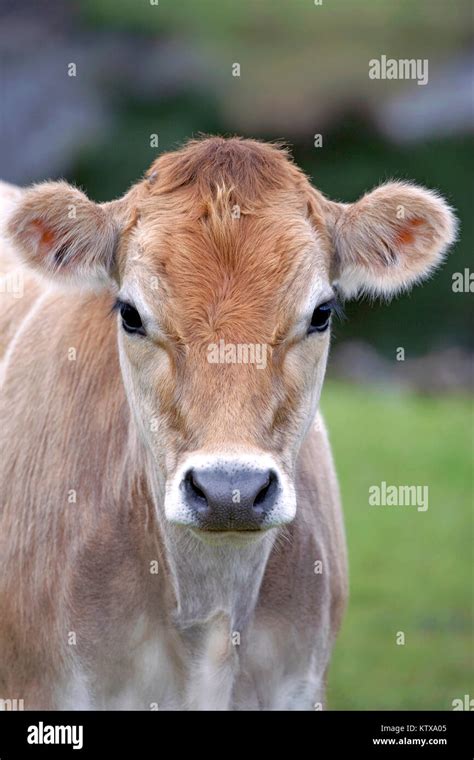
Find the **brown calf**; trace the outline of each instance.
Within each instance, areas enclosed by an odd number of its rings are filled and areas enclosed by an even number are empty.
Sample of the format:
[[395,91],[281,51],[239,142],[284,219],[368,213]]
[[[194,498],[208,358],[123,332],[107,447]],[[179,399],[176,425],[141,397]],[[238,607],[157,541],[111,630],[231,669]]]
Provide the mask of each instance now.
[[[98,206],[65,182],[44,183],[22,191],[5,188],[3,207],[10,244],[4,246],[1,322],[2,399],[0,411],[0,699],[23,699],[26,708],[311,709],[323,702],[325,673],[346,600],[346,552],[336,477],[318,405],[328,352],[331,316],[338,297],[368,293],[388,296],[415,283],[438,265],[454,236],[454,218],[448,206],[434,193],[407,183],[385,184],[353,204],[333,203],[313,188],[283,150],[250,140],[209,138],[160,157],[144,178],[119,200]],[[12,250],[21,258],[22,299],[8,287]]]

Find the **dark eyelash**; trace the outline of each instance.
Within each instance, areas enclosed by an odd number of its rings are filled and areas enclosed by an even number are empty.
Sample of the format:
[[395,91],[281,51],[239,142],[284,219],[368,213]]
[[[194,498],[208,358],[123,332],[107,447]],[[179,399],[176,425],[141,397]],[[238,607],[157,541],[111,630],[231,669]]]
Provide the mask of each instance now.
[[110,309],[109,314],[109,316],[118,311],[119,311],[122,306],[125,302],[117,298],[114,302]]
[[334,297],[330,302],[329,300],[328,305],[331,307],[333,316],[337,317],[339,321],[343,321],[346,317],[343,304],[337,291]]

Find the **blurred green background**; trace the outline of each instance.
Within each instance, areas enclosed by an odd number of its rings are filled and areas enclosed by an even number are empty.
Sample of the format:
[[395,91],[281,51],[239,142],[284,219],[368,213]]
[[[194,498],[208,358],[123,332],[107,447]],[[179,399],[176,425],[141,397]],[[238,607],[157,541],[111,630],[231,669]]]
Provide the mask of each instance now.
[[[335,327],[333,353],[323,397],[344,499],[351,566],[351,600],[330,673],[329,706],[333,709],[451,709],[452,700],[474,691],[472,676],[473,589],[472,566],[473,521],[472,292],[453,293],[452,276],[470,267],[473,245],[472,134],[472,8],[469,0],[446,3],[439,0],[324,0],[320,6],[312,0],[158,0],[86,0],[66,3],[54,0],[3,1],[0,40],[6,55],[1,151],[3,178],[21,184],[64,175],[98,201],[120,196],[146,169],[157,154],[203,132],[285,140],[316,186],[333,199],[350,201],[389,178],[410,179],[440,191],[457,211],[461,223],[460,238],[443,267],[426,285],[388,305],[368,302],[348,303],[345,320]],[[429,485],[430,509],[368,507],[368,488],[381,482]],[[369,61],[380,56],[429,60],[429,83],[423,86],[411,81],[369,79]],[[395,362],[396,349],[404,347],[407,362]],[[396,631],[405,632],[406,646],[395,645]],[[67,74],[71,62],[78,68],[74,78]],[[240,64],[240,77],[232,76],[234,63]],[[322,147],[315,147],[315,135],[322,135]]]
[[[350,602],[329,675],[328,704],[329,709],[419,709],[452,710],[452,700],[473,693],[472,603],[473,577],[472,550],[472,451],[473,441],[471,402],[460,397],[426,398],[357,388],[339,383],[326,384],[322,403],[334,451],[345,509],[350,571]],[[413,506],[368,506],[368,489],[383,480],[388,484],[428,484],[428,511],[419,511]],[[405,645],[396,645],[398,631],[405,633]]]

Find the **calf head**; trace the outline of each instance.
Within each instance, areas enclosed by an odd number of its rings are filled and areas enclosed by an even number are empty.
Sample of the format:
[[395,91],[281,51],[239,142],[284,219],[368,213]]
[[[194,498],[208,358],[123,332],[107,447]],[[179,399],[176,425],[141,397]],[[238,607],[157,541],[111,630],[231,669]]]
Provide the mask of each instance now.
[[389,297],[426,277],[439,263],[456,233],[453,213],[436,193],[407,183],[387,183],[351,204],[333,203],[312,187],[282,149],[249,140],[212,138],[188,143],[182,150],[160,156],[146,176],[121,199],[98,205],[67,183],[44,183],[25,191],[9,222],[9,233],[26,264],[59,281],[110,289],[116,299],[119,350],[124,384],[133,414],[161,484],[166,519],[209,537],[212,531],[257,533],[292,520],[297,509],[293,481],[297,454],[317,410],[329,346],[332,314],[339,299],[365,293]]

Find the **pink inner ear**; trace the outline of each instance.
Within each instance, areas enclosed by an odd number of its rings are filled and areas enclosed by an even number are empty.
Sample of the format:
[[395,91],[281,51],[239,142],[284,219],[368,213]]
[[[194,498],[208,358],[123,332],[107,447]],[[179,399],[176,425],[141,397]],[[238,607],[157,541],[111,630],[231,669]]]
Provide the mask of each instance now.
[[401,229],[397,236],[395,241],[397,245],[401,246],[413,244],[415,237],[415,233],[414,228],[418,227],[424,223],[424,220],[420,218],[414,218],[409,220],[405,226]]
[[45,227],[43,223],[39,220],[35,220],[30,224],[36,231],[38,235],[38,246],[42,249],[41,253],[45,253],[53,248],[55,243],[55,235],[50,229]]

